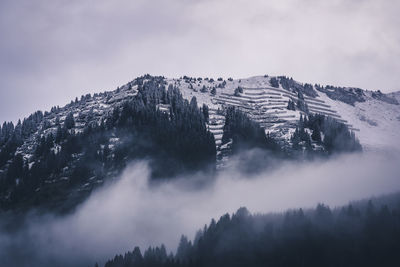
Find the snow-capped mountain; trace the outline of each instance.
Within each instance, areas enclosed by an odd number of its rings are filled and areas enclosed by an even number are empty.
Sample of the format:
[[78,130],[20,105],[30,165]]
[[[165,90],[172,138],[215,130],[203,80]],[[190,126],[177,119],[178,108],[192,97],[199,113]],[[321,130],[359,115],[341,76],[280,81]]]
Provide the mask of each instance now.
[[[305,112],[299,109],[293,110],[287,109],[289,99],[298,102],[298,89],[292,88],[283,88],[280,82],[278,87],[273,87],[270,82],[273,77],[263,76],[256,76],[245,79],[229,80],[215,80],[171,79],[167,79],[168,83],[178,86],[186,99],[196,96],[198,103],[205,103],[214,111],[229,105],[239,106],[248,113],[265,128],[265,130],[288,140],[295,129],[294,124]],[[313,86],[315,97],[304,94],[304,101],[308,106],[309,112],[323,114],[334,118],[348,125],[349,129],[355,132],[365,150],[400,149],[400,92],[387,94],[355,88],[344,88],[332,87],[322,90],[316,90],[317,86]],[[217,145],[221,137],[221,131],[214,131],[212,126],[210,130],[216,133]],[[235,96],[234,90],[239,87],[243,88],[243,92]],[[212,88],[217,88],[214,96],[211,92]],[[206,93],[201,92],[204,85],[207,89]],[[220,125],[220,129],[224,126],[221,120]],[[216,115],[216,119],[221,118]]]
[[[224,167],[229,160],[229,151],[233,140],[223,141],[224,129],[227,108],[232,106],[243,112],[284,148],[291,148],[292,138],[299,126],[299,121],[311,114],[322,114],[344,124],[359,139],[364,150],[400,150],[400,92],[386,94],[354,88],[349,88],[303,84],[285,77],[256,76],[244,79],[222,79],[181,77],[177,78],[154,77],[147,75],[136,79],[112,91],[83,96],[63,107],[54,107],[48,112],[36,112],[15,126],[10,123],[4,123],[0,130],[0,179],[2,206],[6,206],[14,201],[26,202],[25,196],[30,195],[28,202],[44,202],[49,195],[56,195],[59,202],[65,202],[74,196],[78,199],[87,194],[105,179],[116,176],[127,161],[133,159],[127,155],[141,154],[141,151],[121,152],[121,147],[129,147],[129,143],[117,133],[123,113],[137,111],[136,107],[151,98],[157,92],[152,92],[133,106],[126,105],[142,91],[146,91],[146,83],[152,83],[155,88],[174,88],[185,100],[197,106],[193,112],[195,120],[198,112],[207,110],[207,120],[200,123],[199,138],[208,138],[206,132],[201,132],[201,123],[213,134],[214,152],[209,149],[204,155],[215,154],[217,168]],[[167,116],[176,116],[180,112],[171,114],[177,105],[168,91],[162,89],[162,96],[154,96],[156,111]],[[82,146],[87,147],[99,162],[90,169],[85,168],[85,159]],[[325,149],[317,142],[313,141],[310,145],[314,150]],[[72,138],[81,134],[85,138],[83,143]],[[25,192],[21,184],[29,186],[29,194]],[[107,134],[99,134],[103,129],[108,129]],[[52,154],[44,160],[43,154]],[[118,118],[118,123],[112,122],[114,117]],[[92,139],[101,140],[90,143]],[[38,200],[36,194],[42,194]],[[54,171],[46,172],[46,168]],[[70,177],[86,177],[74,179]],[[78,147],[71,150],[71,146]]]
[[[191,78],[187,77],[175,79],[165,78],[166,82],[180,89],[184,98],[189,100],[195,96],[199,105],[205,104],[209,106],[211,120],[209,127],[216,140],[216,146],[221,144],[224,119],[222,115],[218,115],[218,109],[222,111],[227,106],[236,106],[246,112],[268,132],[288,140],[295,129],[294,125],[305,112],[299,109],[293,110],[287,110],[289,100],[298,101],[298,95],[296,90],[284,89],[280,83],[278,88],[271,86],[270,77],[266,76],[257,76],[244,79],[215,80],[211,78]],[[400,149],[400,119],[400,92],[386,94],[365,90],[361,90],[361,98],[351,103],[331,97],[326,92],[316,91],[317,95],[313,98],[304,94],[304,101],[308,106],[309,112],[322,114],[330,116],[347,125],[349,129],[355,131],[363,147],[368,150],[381,149]],[[51,133],[56,134],[56,121],[62,124],[69,113],[73,113],[76,123],[74,127],[75,132],[82,132],[84,127],[88,123],[100,123],[102,118],[110,114],[114,108],[137,94],[137,86],[129,83],[113,91],[84,96],[63,107],[54,107],[51,112],[44,112],[43,121],[38,124],[38,130],[28,137],[17,150],[28,160],[31,156],[37,137]],[[346,93],[362,89],[350,88],[342,88]],[[238,86],[244,89],[235,96],[235,90]],[[161,109],[168,109],[168,106],[159,105]],[[335,88],[326,90],[334,92]],[[215,94],[211,93],[215,87]]]

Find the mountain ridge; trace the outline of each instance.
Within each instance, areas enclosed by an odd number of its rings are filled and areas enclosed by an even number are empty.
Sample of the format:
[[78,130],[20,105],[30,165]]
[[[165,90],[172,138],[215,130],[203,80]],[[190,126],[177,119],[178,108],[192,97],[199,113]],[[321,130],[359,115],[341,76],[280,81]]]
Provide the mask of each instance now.
[[[247,79],[195,78],[185,76],[177,79],[146,75],[134,80],[114,90],[92,95],[87,94],[63,107],[54,107],[48,112],[36,112],[15,126],[5,122],[1,128],[0,157],[0,180],[3,184],[3,200],[12,198],[7,188],[11,186],[18,189],[25,171],[31,173],[33,167],[39,177],[34,190],[38,193],[43,187],[49,190],[38,202],[46,202],[46,196],[63,195],[64,187],[75,186],[73,191],[68,190],[67,194],[90,194],[91,190],[104,182],[104,178],[117,176],[123,166],[143,150],[147,151],[143,156],[153,155],[159,149],[165,153],[173,153],[184,141],[186,151],[182,151],[175,155],[177,160],[166,163],[159,160],[159,176],[168,169],[168,164],[176,167],[177,170],[184,170],[189,166],[206,167],[198,163],[215,153],[217,169],[228,166],[233,141],[239,132],[230,132],[231,139],[227,138],[227,109],[232,108],[243,113],[246,117],[231,112],[231,116],[239,118],[235,123],[242,123],[247,117],[256,124],[247,123],[247,127],[256,131],[263,129],[267,137],[273,140],[269,147],[273,147],[276,141],[284,151],[295,147],[302,154],[309,149],[322,152],[328,149],[326,144],[322,145],[321,140],[327,138],[321,128],[324,124],[331,125],[335,121],[339,123],[336,127],[342,127],[346,138],[355,139],[355,132],[365,150],[388,149],[398,149],[398,135],[400,127],[400,106],[397,101],[399,94],[386,94],[354,88],[302,84],[286,77],[255,76]],[[153,127],[169,127],[175,134],[169,133],[151,134],[159,141],[157,146],[143,146],[143,141],[148,142],[147,138],[140,133],[141,125],[147,125],[147,120],[154,121]],[[119,134],[122,123],[136,125],[133,129],[139,130],[139,138],[130,145],[137,150],[129,152],[120,147],[128,146]],[[102,169],[103,173],[97,176],[85,167],[85,152],[81,146],[92,151],[93,155],[99,162],[96,168]],[[198,146],[199,151],[205,148],[203,156],[198,157],[194,151],[188,153],[196,136],[195,132],[190,133],[192,127],[196,128],[204,135]],[[244,125],[230,125],[230,127],[244,127],[240,138],[248,139],[249,129],[245,129]],[[172,140],[177,135],[183,135],[171,148],[168,144],[167,135]],[[193,160],[181,165],[181,161],[185,162],[185,155],[195,154]],[[131,114],[138,116],[146,116],[132,124]],[[54,163],[58,166],[54,173],[46,174],[46,169],[53,168]],[[93,141],[93,136],[98,136],[105,142]],[[258,144],[247,140],[247,145],[253,146]],[[70,197],[63,196],[60,201],[68,201]],[[70,151],[64,156],[59,152]],[[72,183],[74,176],[78,184]],[[46,155],[51,155],[49,163]],[[316,120],[323,124],[315,125]],[[212,142],[215,148],[208,147]],[[27,193],[21,192],[22,197]]]

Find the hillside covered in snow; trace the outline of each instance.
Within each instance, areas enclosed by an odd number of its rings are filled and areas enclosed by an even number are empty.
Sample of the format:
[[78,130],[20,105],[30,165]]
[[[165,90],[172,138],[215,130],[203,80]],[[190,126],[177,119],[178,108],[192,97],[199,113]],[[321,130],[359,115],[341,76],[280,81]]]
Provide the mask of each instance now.
[[[168,82],[177,86],[182,90],[184,97],[189,98],[195,95],[199,104],[206,103],[212,111],[231,105],[239,107],[246,111],[269,132],[283,138],[289,139],[301,114],[316,113],[332,117],[348,126],[350,130],[355,132],[365,150],[400,149],[400,141],[398,141],[400,134],[400,92],[384,94],[379,91],[370,91],[357,88],[348,88],[329,86],[322,87],[318,85],[302,84],[285,77],[256,76],[251,78],[234,80],[230,79],[226,80],[202,79],[198,78],[168,79]],[[295,103],[295,109],[287,109],[289,100]],[[299,104],[299,99],[309,108],[305,110]],[[235,95],[235,91],[238,87],[243,89]]]
[[54,107],[48,112],[37,111],[15,125],[11,122],[3,124],[0,129],[0,208],[5,210],[16,207],[27,208],[34,206],[61,207],[67,211],[89,195],[92,190],[105,182],[116,177],[131,160],[146,159],[151,161],[152,175],[155,179],[175,177],[191,171],[202,171],[210,175],[219,169],[229,165],[230,156],[242,149],[260,148],[272,152],[276,157],[285,159],[310,158],[338,153],[365,150],[400,150],[400,93],[385,94],[354,88],[303,84],[286,77],[257,76],[245,79],[195,78],[186,76],[174,79],[144,75],[112,91],[82,96],[63,107]]

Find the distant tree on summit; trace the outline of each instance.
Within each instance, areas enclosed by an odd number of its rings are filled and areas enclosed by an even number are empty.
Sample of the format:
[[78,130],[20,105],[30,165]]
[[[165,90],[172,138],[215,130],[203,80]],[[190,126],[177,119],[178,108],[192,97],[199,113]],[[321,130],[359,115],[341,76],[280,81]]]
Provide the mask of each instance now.
[[279,82],[277,78],[276,77],[272,77],[270,80],[270,83],[272,87],[279,88]]

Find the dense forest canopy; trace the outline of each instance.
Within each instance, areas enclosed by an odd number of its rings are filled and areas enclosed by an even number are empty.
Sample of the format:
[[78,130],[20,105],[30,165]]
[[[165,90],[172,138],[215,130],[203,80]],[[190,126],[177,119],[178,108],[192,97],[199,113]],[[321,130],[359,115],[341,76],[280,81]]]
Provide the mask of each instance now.
[[[22,138],[15,129],[12,129],[12,124],[3,126],[1,141],[3,145],[0,157],[3,163],[10,159],[11,163],[6,172],[0,175],[0,192],[4,194],[9,191],[10,196],[6,202],[1,203],[2,209],[20,202],[27,206],[30,201],[34,205],[47,202],[48,198],[53,197],[60,201],[67,197],[66,193],[68,189],[85,183],[91,179],[102,181],[110,174],[117,175],[133,159],[150,159],[151,171],[152,178],[169,178],[186,172],[199,171],[212,171],[215,164],[215,143],[213,135],[206,128],[206,107],[199,108],[195,97],[190,101],[184,100],[178,88],[170,86],[166,89],[162,78],[155,78],[145,82],[141,79],[136,80],[139,92],[135,98],[126,102],[120,107],[116,107],[110,115],[99,124],[87,124],[82,133],[76,133],[73,129],[75,122],[72,113],[68,114],[63,125],[57,125],[56,135],[50,134],[39,139],[35,148],[33,164],[29,167],[27,161],[18,153],[14,154],[16,147],[22,142]],[[58,177],[65,177],[55,185],[47,182]],[[168,111],[163,111],[158,108],[159,104],[169,105]],[[16,129],[26,129],[19,124]],[[119,140],[112,144],[110,140]]]
[[315,151],[310,144],[313,142],[317,145],[321,145],[324,149],[325,153],[329,154],[345,152],[354,152],[361,151],[362,147],[355,135],[354,132],[350,131],[346,125],[330,117],[319,114],[310,114],[306,117],[301,116],[299,123],[294,133],[291,138],[293,150],[306,150],[308,154],[317,154],[321,155],[320,151]]
[[194,240],[190,242],[185,235],[181,237],[180,243],[175,254],[167,254],[165,246],[155,247],[150,247],[142,253],[138,247],[124,255],[117,255],[106,263],[105,267],[190,266],[398,266],[400,262],[398,254],[400,247],[400,196],[396,194],[385,198],[354,203],[340,208],[332,209],[322,203],[312,210],[296,209],[281,213],[263,215],[259,214],[251,215],[246,208],[240,208],[234,215],[225,214],[217,221],[213,220],[198,232]]

